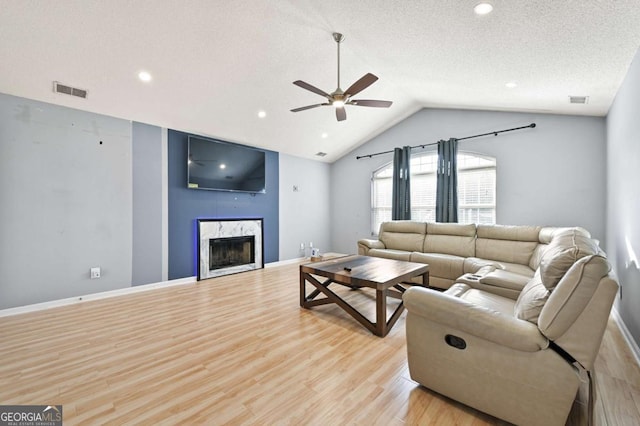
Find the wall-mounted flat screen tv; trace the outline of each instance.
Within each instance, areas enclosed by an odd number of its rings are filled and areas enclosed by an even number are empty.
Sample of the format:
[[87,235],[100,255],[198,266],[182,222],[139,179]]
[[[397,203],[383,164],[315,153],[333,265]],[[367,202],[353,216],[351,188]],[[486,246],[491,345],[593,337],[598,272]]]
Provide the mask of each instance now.
[[216,140],[193,136],[188,136],[188,188],[227,191],[235,191],[255,193],[265,193],[266,188],[265,175],[265,152],[244,146]]

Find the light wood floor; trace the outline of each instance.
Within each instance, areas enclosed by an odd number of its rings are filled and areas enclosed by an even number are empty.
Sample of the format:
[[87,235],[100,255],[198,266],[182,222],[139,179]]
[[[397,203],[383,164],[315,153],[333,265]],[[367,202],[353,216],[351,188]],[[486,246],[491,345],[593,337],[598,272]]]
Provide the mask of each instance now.
[[[79,304],[0,319],[0,404],[63,404],[64,424],[264,424],[335,425],[350,424],[383,425],[422,424],[492,425],[504,423],[418,386],[409,376],[406,359],[404,314],[387,337],[377,338],[335,306],[326,304],[307,311],[299,307],[298,266],[294,264],[135,294]],[[597,420],[599,425],[636,425],[640,423],[640,373],[616,325],[610,321],[597,363],[598,381]],[[372,293],[344,290],[346,296],[356,301],[373,316],[374,306]],[[584,407],[577,402],[567,424],[584,424]]]

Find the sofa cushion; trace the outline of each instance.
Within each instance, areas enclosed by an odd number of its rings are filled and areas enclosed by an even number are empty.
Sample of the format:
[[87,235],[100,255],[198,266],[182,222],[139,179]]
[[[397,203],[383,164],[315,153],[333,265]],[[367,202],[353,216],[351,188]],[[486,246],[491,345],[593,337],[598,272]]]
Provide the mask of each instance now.
[[600,283],[601,279],[609,274],[610,266],[605,257],[597,255],[590,255],[577,260],[562,278],[551,294],[540,315],[539,322],[540,331],[551,340],[557,340],[574,322],[590,302]]
[[424,241],[424,247],[422,252],[431,253],[440,253],[466,257],[475,256],[475,242],[476,228],[475,224],[428,223],[427,224],[427,234]]
[[495,294],[477,289],[472,288],[458,296],[462,299],[479,306],[490,309],[490,310],[503,313],[512,316],[514,309],[514,300]]
[[537,324],[541,312],[545,304],[549,297],[550,292],[542,283],[539,270],[536,273],[523,288],[514,306],[514,313],[517,318]]
[[428,253],[412,252],[410,260],[413,262],[424,263],[429,264],[429,271],[430,277],[438,277],[453,280],[464,274],[463,273],[464,257],[437,253]]
[[385,249],[370,249],[368,255],[383,258],[406,261],[410,261],[411,252],[401,250]]
[[596,242],[585,235],[580,233],[575,230],[570,230],[555,236],[542,257],[540,263],[540,268],[542,282],[547,289],[553,289],[573,264],[579,259],[586,256],[598,254],[599,248]]
[[387,249],[400,250],[409,252],[416,251],[422,251],[426,232],[426,222],[400,221],[394,221],[392,222],[385,222],[381,224],[379,236],[379,240],[382,241]]
[[575,231],[578,233],[590,238],[591,236],[589,232],[585,229],[580,227],[544,227],[540,229],[539,238],[539,242],[545,244],[549,244],[553,239],[556,235],[570,231]]
[[541,227],[523,226],[483,225],[478,225],[477,229],[476,252],[476,256],[481,258],[525,265],[528,265],[531,257],[538,244],[538,237]]
[[528,275],[524,275],[513,272],[500,269],[497,269],[482,276],[478,281],[482,284],[505,288],[521,291],[530,280],[532,278]]
[[588,238],[591,238],[590,233],[583,228],[579,227],[544,227],[540,230],[539,239],[539,243],[531,257],[529,265],[535,271],[540,265],[542,258],[546,252],[552,240],[557,236],[561,234],[573,231]]
[[498,269],[506,271],[525,276],[525,277],[530,278],[533,276],[535,271],[523,264],[498,261],[473,257],[465,258],[464,267],[464,273],[477,273],[481,268]]

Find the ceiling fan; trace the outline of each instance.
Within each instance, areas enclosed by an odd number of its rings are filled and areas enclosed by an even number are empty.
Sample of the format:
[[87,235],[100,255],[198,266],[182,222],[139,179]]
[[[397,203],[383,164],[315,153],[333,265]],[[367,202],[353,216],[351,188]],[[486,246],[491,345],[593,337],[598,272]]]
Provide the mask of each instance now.
[[290,111],[297,112],[322,106],[328,106],[330,105],[335,107],[336,115],[338,121],[346,120],[346,116],[345,105],[350,105],[370,107],[387,108],[392,105],[392,101],[374,100],[360,100],[352,99],[352,97],[368,87],[378,80],[378,76],[368,73],[362,77],[353,84],[344,92],[340,87],[340,43],[344,40],[344,36],[339,33],[333,33],[333,37],[337,44],[337,89],[329,94],[318,88],[310,84],[300,80],[293,82],[293,84],[322,96],[326,98],[328,102],[296,108]]

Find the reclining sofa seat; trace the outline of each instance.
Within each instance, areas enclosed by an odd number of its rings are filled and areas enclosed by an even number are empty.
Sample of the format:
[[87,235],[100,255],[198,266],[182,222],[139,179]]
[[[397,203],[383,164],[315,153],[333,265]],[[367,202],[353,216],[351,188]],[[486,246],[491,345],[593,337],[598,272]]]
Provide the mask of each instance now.
[[[590,239],[581,229],[548,230],[540,235],[545,247],[534,247],[531,262],[537,268],[516,300],[490,291],[494,287],[476,288],[459,282],[444,292],[418,287],[408,288],[403,297],[408,312],[406,323],[408,360],[411,377],[424,386],[489,414],[519,425],[564,425],[580,383],[580,370],[592,371],[618,285],[610,274],[610,266],[595,240]],[[498,257],[490,252],[481,252],[483,256]]]

